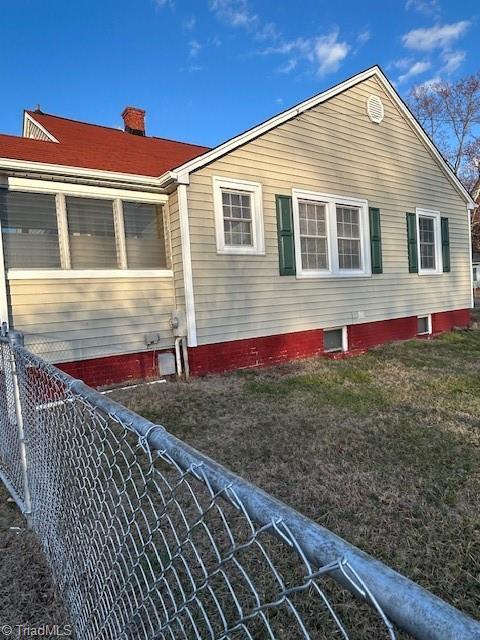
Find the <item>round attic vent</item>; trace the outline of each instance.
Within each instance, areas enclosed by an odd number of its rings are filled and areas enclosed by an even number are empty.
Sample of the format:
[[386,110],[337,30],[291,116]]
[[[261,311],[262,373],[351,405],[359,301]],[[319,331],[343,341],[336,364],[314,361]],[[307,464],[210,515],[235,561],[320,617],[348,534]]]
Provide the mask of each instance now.
[[367,101],[367,113],[370,120],[375,123],[381,123],[384,118],[384,107],[380,97],[375,95],[371,95]]

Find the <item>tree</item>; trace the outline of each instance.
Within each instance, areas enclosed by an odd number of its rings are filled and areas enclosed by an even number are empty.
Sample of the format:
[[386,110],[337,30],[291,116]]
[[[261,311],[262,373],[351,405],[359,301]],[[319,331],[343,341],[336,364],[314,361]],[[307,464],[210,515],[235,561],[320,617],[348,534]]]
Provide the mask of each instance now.
[[480,73],[455,81],[439,81],[412,87],[407,100],[412,111],[433,141],[442,153],[455,173],[471,191],[480,177]]

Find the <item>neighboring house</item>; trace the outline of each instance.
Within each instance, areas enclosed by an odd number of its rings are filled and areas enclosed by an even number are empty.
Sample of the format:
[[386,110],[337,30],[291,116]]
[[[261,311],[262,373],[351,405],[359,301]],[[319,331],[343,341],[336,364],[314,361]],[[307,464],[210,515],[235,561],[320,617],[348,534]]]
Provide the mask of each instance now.
[[476,288],[480,287],[480,253],[473,252],[472,256],[473,276],[473,284],[474,288]]
[[26,344],[41,351],[64,369],[96,386],[156,374],[156,352],[172,350],[175,337],[170,324],[172,310],[184,312],[191,373],[197,374],[272,363],[324,353],[357,353],[383,342],[439,332],[468,324],[472,295],[468,212],[475,204],[377,66],[373,67],[212,149],[144,136],[144,112],[130,107],[124,111],[125,132],[35,112],[25,111],[23,137],[0,136],[0,213],[5,271],[0,274],[0,319],[26,334]]
[[476,207],[472,214],[472,221],[473,225],[472,232],[472,261],[473,283],[476,299],[478,298],[480,294],[478,290],[480,289],[480,179],[479,177],[472,192],[472,196],[476,204]]

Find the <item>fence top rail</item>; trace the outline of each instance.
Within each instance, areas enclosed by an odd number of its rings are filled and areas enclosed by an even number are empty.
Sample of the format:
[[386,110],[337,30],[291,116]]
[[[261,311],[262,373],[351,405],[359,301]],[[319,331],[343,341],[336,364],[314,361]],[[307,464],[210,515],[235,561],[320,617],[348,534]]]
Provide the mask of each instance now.
[[[370,605],[377,605],[389,619],[414,637],[423,640],[480,640],[480,622],[463,613],[417,584],[343,539],[224,467],[171,434],[160,424],[155,424],[48,363],[22,346],[17,333],[11,332],[9,338],[0,337],[0,343],[9,342],[17,354],[31,365],[43,369],[67,387],[68,391],[78,400],[98,410],[135,434],[153,450],[165,452],[178,467],[205,482],[236,506],[235,501],[239,499],[250,517],[259,525],[275,524],[274,531],[285,541],[293,537],[310,563],[319,568],[344,558],[368,586],[368,597],[364,598]],[[331,575],[338,582],[358,596],[359,592],[340,569]]]

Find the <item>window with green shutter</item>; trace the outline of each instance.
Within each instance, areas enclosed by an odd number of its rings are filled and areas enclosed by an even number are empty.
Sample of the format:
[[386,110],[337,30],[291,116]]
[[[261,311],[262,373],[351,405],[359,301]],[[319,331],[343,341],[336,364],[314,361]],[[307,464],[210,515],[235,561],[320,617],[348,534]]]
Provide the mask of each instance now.
[[449,230],[449,220],[445,217],[441,217],[441,232],[442,252],[442,256],[443,272],[450,272],[450,253]]
[[290,196],[276,195],[277,223],[278,242],[279,252],[279,263],[280,275],[285,276],[291,276],[296,274],[293,220],[292,205],[292,199]]
[[418,259],[417,236],[417,218],[416,213],[410,213],[406,212],[407,230],[408,253],[409,267],[409,273],[418,273]]
[[371,207],[369,208],[370,230],[371,260],[372,274],[379,274],[383,272],[382,257],[381,235],[380,212],[379,208]]

